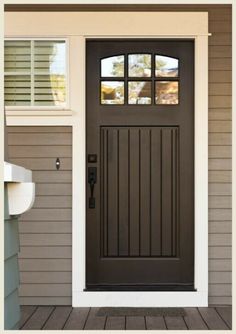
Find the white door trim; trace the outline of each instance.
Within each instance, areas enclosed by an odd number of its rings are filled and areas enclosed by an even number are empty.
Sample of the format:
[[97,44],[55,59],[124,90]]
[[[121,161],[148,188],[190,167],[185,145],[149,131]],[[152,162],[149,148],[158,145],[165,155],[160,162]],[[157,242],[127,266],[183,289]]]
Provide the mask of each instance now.
[[[208,300],[208,17],[207,13],[197,12],[193,13],[183,12],[163,12],[123,13],[101,12],[93,13],[89,12],[63,13],[10,13],[6,14],[6,25],[5,30],[8,37],[38,37],[44,37],[61,36],[69,38],[70,52],[70,96],[72,116],[12,116],[7,119],[9,125],[73,125],[73,153],[72,246],[72,303],[73,307],[87,306],[208,306]],[[126,38],[130,37],[135,38],[145,37],[158,38],[192,38],[195,42],[195,158],[195,237],[194,282],[196,291],[190,292],[88,292],[84,291],[85,285],[85,266],[86,262],[85,245],[86,208],[85,206],[86,186],[85,171],[86,150],[85,139],[86,130],[85,117],[85,41],[92,36],[98,38]],[[41,25],[41,22],[54,22],[53,25]],[[140,18],[147,23],[140,25]],[[132,22],[132,33],[130,34],[130,22]],[[106,26],[100,23],[106,21]]]
[[[74,307],[97,306],[137,306],[141,307],[156,306],[163,307],[186,306],[208,306],[208,75],[208,36],[190,36],[194,39],[195,45],[195,77],[194,81],[195,85],[195,153],[194,157],[195,161],[195,226],[194,231],[195,237],[194,280],[195,292],[170,292],[162,291],[142,292],[138,291],[126,292],[93,292],[83,291],[86,285],[85,269],[86,263],[85,245],[86,237],[85,230],[85,196],[79,199],[83,201],[83,208],[80,204],[80,221],[84,223],[73,227],[73,244],[77,244],[75,255],[73,246],[73,300],[72,304]],[[80,42],[80,57],[85,57],[86,36]],[[84,111],[83,124],[77,132],[83,132],[83,148],[85,149],[85,108]],[[81,165],[80,177],[85,176],[85,169]],[[85,67],[83,67],[83,77],[85,77]],[[85,192],[85,181],[84,178],[83,191]],[[95,35],[94,37],[98,38],[105,37]],[[120,38],[120,36],[108,36],[113,38],[115,37]],[[73,135],[76,141],[77,135]],[[85,166],[85,159],[82,164]],[[79,261],[75,261],[76,256]],[[159,35],[155,38],[161,38]],[[77,148],[74,154],[78,152]],[[85,150],[83,156],[85,157]]]

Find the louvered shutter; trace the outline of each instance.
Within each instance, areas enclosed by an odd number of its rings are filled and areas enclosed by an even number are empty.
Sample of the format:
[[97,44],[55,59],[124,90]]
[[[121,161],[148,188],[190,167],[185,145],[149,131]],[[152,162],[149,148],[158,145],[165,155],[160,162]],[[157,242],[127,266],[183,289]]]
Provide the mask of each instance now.
[[4,55],[5,59],[4,63],[5,79],[5,104],[8,106],[27,106],[31,105],[31,41],[5,41]]
[[8,106],[40,106],[61,107],[65,106],[66,100],[66,56],[65,41],[49,40],[51,41],[34,40],[36,41],[5,41],[5,104]]

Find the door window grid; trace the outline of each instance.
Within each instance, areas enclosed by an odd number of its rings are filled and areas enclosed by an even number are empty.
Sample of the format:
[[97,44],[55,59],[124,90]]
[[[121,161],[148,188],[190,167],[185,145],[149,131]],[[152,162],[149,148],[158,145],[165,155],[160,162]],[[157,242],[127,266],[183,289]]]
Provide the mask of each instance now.
[[179,74],[179,61],[177,58],[155,54],[136,53],[138,54],[116,55],[101,59],[100,64],[100,103],[103,105],[119,105],[123,104],[134,105],[140,104],[145,105],[179,105],[179,83],[180,79]]

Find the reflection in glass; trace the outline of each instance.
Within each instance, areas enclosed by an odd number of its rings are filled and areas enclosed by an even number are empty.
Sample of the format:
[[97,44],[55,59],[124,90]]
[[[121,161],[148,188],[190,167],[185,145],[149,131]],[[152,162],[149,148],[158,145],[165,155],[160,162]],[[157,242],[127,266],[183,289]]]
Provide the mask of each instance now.
[[121,56],[115,56],[107,58],[101,60],[101,76],[104,77],[124,77],[124,55],[119,55]]
[[49,74],[65,75],[66,71],[66,48],[65,41],[34,41],[34,70],[36,74]]
[[131,77],[151,77],[151,55],[147,54],[134,54],[128,56],[128,76]]
[[101,84],[101,104],[124,104],[124,82],[120,81],[102,81]]
[[66,102],[66,48],[65,41],[39,41],[34,41],[34,70],[35,74],[34,79],[34,89],[33,104],[36,106],[65,106]]
[[156,104],[178,104],[178,82],[176,81],[156,81],[155,86],[155,100]]
[[156,55],[155,58],[155,76],[158,77],[178,77],[178,59],[169,57]]
[[138,81],[130,81],[128,84],[128,103],[131,104],[151,104],[151,82],[149,81],[142,81],[144,82]]

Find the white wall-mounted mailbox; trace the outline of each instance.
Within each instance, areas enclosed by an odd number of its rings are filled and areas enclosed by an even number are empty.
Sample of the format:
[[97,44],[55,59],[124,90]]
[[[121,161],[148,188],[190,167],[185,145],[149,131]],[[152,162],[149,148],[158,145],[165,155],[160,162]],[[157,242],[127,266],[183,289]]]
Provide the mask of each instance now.
[[8,199],[9,215],[20,215],[25,212],[29,210],[33,205],[35,198],[35,185],[32,181],[32,173],[31,171],[20,166],[16,165],[6,162],[4,162],[4,182],[7,183]]

